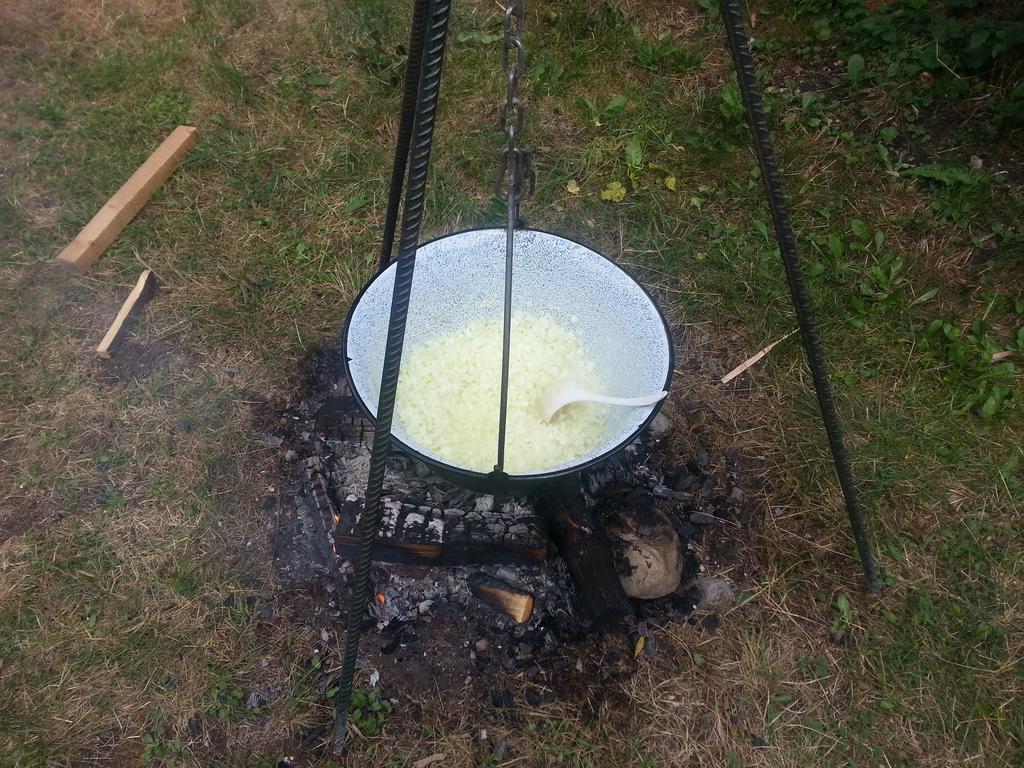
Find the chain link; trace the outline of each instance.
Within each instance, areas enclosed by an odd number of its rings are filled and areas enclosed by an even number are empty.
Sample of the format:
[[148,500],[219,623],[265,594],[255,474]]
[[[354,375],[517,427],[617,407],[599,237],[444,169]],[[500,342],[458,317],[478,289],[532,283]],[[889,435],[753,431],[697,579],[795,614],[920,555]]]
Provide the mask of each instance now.
[[[525,27],[524,0],[508,0],[504,15],[504,31],[501,60],[506,79],[506,98],[499,110],[499,125],[507,137],[506,146],[500,152],[498,172],[494,190],[497,197],[517,207],[522,200],[532,194],[535,184],[535,176],[532,163],[533,147],[517,145],[517,137],[523,128],[524,108],[518,96],[519,80],[525,72],[525,50],[522,39]],[[510,157],[515,166],[511,169],[514,189],[509,189]]]

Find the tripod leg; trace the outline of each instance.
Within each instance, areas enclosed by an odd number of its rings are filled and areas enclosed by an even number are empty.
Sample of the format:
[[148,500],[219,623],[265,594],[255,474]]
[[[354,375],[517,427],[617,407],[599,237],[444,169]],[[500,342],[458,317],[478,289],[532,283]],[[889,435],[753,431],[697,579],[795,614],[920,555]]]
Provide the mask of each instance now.
[[791,225],[763,107],[755,64],[744,27],[739,0],[719,0],[735,67],[740,90],[751,128],[754,148],[761,170],[785,272],[829,443],[868,590],[877,594],[879,587],[876,566],[834,402],[803,272],[796,250],[796,239]]
[[424,39],[431,0],[416,0],[413,12],[402,103],[399,119],[397,138],[384,225],[384,232],[378,266],[378,274],[387,267],[391,259],[406,171],[410,144],[416,111],[419,85],[422,67]]
[[368,595],[369,569],[382,515],[382,498],[384,475],[391,442],[391,430],[418,243],[446,41],[451,0],[431,0],[424,40],[424,51],[410,151],[406,192],[386,346],[365,501],[359,529],[360,543],[355,560],[348,624],[336,705],[332,749],[335,754],[342,754],[344,747],[359,642]]

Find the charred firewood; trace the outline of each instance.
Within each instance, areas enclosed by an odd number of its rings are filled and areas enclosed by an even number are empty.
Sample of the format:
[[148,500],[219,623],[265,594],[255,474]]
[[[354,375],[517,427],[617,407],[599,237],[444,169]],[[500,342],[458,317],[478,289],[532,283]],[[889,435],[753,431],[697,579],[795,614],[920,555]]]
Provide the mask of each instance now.
[[546,517],[551,535],[572,577],[580,604],[590,619],[594,629],[606,628],[614,625],[633,612],[614,566],[612,549],[598,517],[587,507],[584,497],[575,484],[571,482],[553,493],[535,499],[536,508]]
[[[510,506],[484,513],[451,509],[443,510],[388,499],[385,504],[381,528],[374,551],[375,561],[442,566],[477,564],[508,564],[537,565],[548,557],[548,541],[541,519]],[[334,538],[335,548],[340,557],[351,557],[358,548],[357,524],[360,511],[358,503],[350,501],[342,507]]]
[[518,623],[523,624],[527,622],[532,614],[534,603],[533,595],[502,580],[483,573],[476,573],[469,578],[470,589],[477,598],[494,610],[507,614]]

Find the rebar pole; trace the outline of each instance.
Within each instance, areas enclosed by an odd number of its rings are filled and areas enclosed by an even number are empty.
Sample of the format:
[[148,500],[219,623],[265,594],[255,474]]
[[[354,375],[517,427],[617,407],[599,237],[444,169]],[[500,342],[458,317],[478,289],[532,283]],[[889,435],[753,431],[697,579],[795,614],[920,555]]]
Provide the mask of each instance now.
[[879,587],[876,566],[859,500],[857,488],[846,451],[841,426],[832,395],[830,383],[801,264],[796,249],[796,239],[791,224],[763,106],[757,75],[756,66],[745,30],[739,0],[719,0],[741,94],[751,130],[754,149],[760,168],[790,292],[837,475],[840,484],[868,590],[877,594]]
[[431,0],[424,40],[423,58],[410,151],[403,215],[378,404],[364,506],[359,525],[360,544],[355,559],[352,589],[342,667],[336,703],[332,748],[334,754],[341,754],[344,750],[359,642],[368,596],[369,570],[382,516],[383,481],[391,442],[391,432],[418,242],[421,228],[426,186],[451,4],[451,0]]
[[424,35],[431,0],[415,0],[408,47],[404,88],[385,218],[382,243],[378,266],[378,274],[388,267],[391,259],[403,188],[416,109],[423,55]]

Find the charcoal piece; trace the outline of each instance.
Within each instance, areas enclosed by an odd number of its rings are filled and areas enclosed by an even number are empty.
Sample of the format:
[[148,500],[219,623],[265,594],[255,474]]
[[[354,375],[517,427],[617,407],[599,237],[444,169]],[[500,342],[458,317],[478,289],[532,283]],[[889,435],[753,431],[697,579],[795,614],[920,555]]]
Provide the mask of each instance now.
[[503,689],[501,690],[494,690],[490,692],[490,697],[492,705],[498,708],[512,708],[514,705],[514,698],[512,693],[507,689]]
[[676,473],[670,484],[673,490],[680,492],[686,491],[692,487],[697,480],[697,476],[686,468],[683,468]]
[[717,631],[721,625],[721,618],[716,614],[710,614],[702,617],[701,616],[700,623],[701,628],[707,631]]
[[705,478],[698,495],[702,498],[709,498],[714,492],[716,484],[716,479],[713,475]]
[[348,395],[328,398],[321,404],[314,417],[315,426],[318,431],[333,435],[338,435],[347,437],[359,435],[369,426],[365,421],[354,397]]
[[695,525],[715,525],[720,523],[720,520],[714,515],[704,511],[697,511],[690,514],[689,519],[690,522]]

